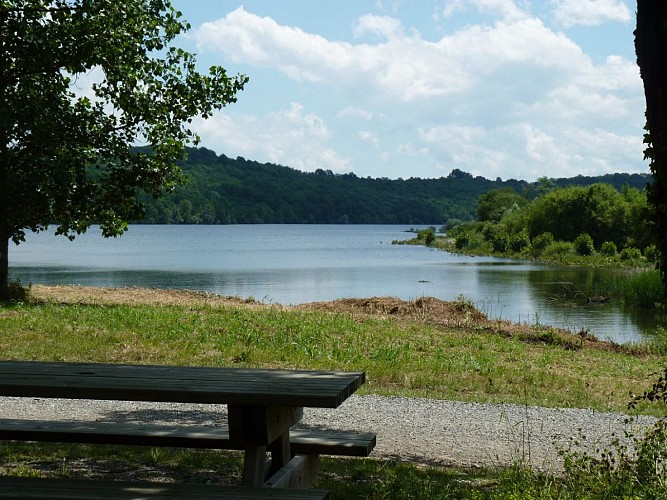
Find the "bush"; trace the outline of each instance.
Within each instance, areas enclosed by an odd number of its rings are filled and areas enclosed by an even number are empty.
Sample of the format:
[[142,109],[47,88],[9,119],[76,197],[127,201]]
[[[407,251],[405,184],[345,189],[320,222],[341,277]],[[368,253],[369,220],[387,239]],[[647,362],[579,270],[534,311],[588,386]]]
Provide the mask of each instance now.
[[644,256],[649,262],[653,263],[657,263],[660,259],[660,252],[657,248],[655,244],[651,244],[644,249]]
[[636,248],[632,247],[627,247],[621,251],[620,259],[625,261],[632,260],[636,260],[641,259],[642,255],[640,250]]
[[587,233],[581,233],[577,237],[574,242],[574,247],[577,253],[582,256],[587,256],[593,254],[595,250],[594,243],[592,237]]
[[509,242],[510,238],[507,233],[500,233],[494,237],[492,242],[493,252],[506,253],[509,247]]
[[515,253],[519,253],[530,246],[530,240],[528,236],[525,232],[521,232],[510,237],[509,244],[511,251]]
[[454,228],[462,224],[464,222],[460,219],[455,219],[449,219],[446,224],[442,226],[439,230],[440,233],[448,233]]
[[454,239],[458,238],[461,235],[467,233],[465,224],[460,224],[458,225],[453,227],[447,231],[447,236]]
[[468,246],[470,240],[469,236],[467,232],[464,232],[456,237],[455,241],[455,245],[456,249],[460,250]]
[[[596,449],[591,452],[572,451],[568,450],[562,453],[564,457],[565,483],[575,492],[588,492],[587,498],[667,498],[665,486],[667,482],[667,418],[660,419],[643,433],[634,430],[634,416],[625,420],[628,428],[625,433],[628,445],[617,436],[608,448]],[[664,405],[667,401],[667,368],[650,389],[639,396],[635,396],[628,405],[629,409],[634,409],[639,402],[650,402]]]
[[557,241],[550,245],[546,248],[543,255],[547,257],[552,256],[560,256],[567,255],[575,253],[574,244],[570,242]]
[[617,253],[617,248],[615,243],[611,241],[606,241],[601,245],[600,249],[600,253],[606,256],[610,256],[612,257],[616,255]]
[[543,253],[548,247],[554,243],[554,238],[551,232],[544,232],[533,238],[531,247],[533,256],[537,257]]
[[424,241],[425,245],[429,246],[434,242],[436,237],[435,232],[435,228],[429,226],[429,228],[421,230],[418,233],[417,238]]

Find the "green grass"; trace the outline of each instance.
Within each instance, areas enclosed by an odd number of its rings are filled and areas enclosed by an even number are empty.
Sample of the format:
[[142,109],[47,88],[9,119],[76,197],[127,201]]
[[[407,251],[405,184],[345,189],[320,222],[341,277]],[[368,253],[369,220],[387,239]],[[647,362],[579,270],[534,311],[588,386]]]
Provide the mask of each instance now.
[[[482,402],[503,402],[554,407],[587,407],[602,411],[625,411],[630,392],[643,392],[665,366],[665,357],[659,349],[637,346],[622,348],[601,343],[577,343],[548,328],[536,326],[531,331],[489,327],[489,323],[465,322],[452,327],[416,319],[269,307],[195,304],[183,305],[94,305],[49,303],[19,303],[0,309],[0,359],[18,359],[228,366],[281,367],[357,370],[367,371],[367,381],[361,393],[369,393]],[[607,498],[591,490],[589,474],[574,478],[545,476],[517,464],[509,469],[483,469],[467,470],[410,463],[393,460],[324,458],[316,487],[331,489],[334,498]],[[0,474],[107,477],[110,471],[145,479],[205,482],[236,482],[240,476],[240,456],[232,452],[177,450],[131,447],[0,443]],[[665,411],[643,404],[638,412],[659,415]]]
[[[662,495],[660,487],[648,489],[650,496],[640,495],[641,489],[623,482],[609,488],[604,479],[593,471],[583,470],[580,475],[555,477],[530,470],[518,464],[508,468],[488,468],[466,469],[419,464],[397,460],[322,457],[318,478],[312,487],[330,490],[334,499],[350,500],[357,499],[443,499],[567,499],[578,500],[584,498],[605,500],[609,498],[667,498],[667,491]],[[130,477],[134,480],[222,484],[237,484],[241,477],[241,453],[228,451],[162,449],[143,447],[121,446],[4,443],[0,445],[0,474],[35,477],[107,479]],[[609,492],[622,491],[626,496],[615,496]]]
[[633,356],[613,349],[577,348],[576,344],[556,342],[557,336],[545,328],[527,342],[519,335],[499,335],[482,326],[444,327],[417,320],[381,318],[340,313],[288,310],[275,307],[258,308],[127,305],[30,304],[13,306],[0,311],[0,358],[7,359],[144,363],[161,364],[361,370],[366,371],[368,380],[362,392],[382,394],[484,402],[507,402],[554,407],[588,407],[600,410],[623,411],[629,393],[647,383],[665,360],[662,356],[643,349]]
[[655,270],[645,270],[620,276],[616,275],[613,279],[605,280],[599,284],[600,292],[603,295],[607,295],[621,298],[627,305],[645,308],[652,308],[661,309],[667,302],[659,271]]

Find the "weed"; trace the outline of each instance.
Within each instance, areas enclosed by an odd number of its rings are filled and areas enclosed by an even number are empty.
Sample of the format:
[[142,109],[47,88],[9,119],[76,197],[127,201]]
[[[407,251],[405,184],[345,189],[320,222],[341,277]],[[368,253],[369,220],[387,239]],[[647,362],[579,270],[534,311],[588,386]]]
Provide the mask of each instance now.
[[[578,492],[588,492],[592,498],[667,498],[667,418],[660,419],[650,428],[641,433],[634,416],[627,418],[624,438],[612,435],[611,445],[603,448],[596,448],[592,451],[572,451],[572,448],[562,453],[565,461],[565,477],[564,484],[567,489]],[[667,368],[665,371],[651,387],[640,396],[634,396],[627,406],[633,410],[641,402],[661,403],[663,415],[667,404]],[[572,445],[576,446],[580,443],[575,439]]]

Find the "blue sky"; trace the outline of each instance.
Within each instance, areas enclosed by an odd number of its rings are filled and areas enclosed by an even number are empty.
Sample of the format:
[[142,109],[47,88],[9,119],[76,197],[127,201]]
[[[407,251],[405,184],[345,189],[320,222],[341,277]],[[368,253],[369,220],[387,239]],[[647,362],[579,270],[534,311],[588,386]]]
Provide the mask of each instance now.
[[339,173],[352,172],[362,177],[427,178],[446,176],[455,168],[488,178],[536,180],[539,176],[564,177],[622,172],[648,172],[642,145],[645,100],[634,51],[635,4],[624,0],[347,0],[327,1],[299,0],[172,0],[193,27],[177,44],[197,54],[202,70],[213,64],[224,66],[230,74],[246,73],[251,80],[236,102],[207,120],[195,120],[194,127],[202,139],[201,145],[220,153],[312,171],[319,168]]

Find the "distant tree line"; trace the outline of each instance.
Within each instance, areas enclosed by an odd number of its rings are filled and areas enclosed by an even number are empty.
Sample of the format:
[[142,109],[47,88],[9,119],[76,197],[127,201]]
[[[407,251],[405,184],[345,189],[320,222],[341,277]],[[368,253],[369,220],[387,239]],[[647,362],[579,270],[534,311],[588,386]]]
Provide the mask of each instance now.
[[477,203],[480,196],[492,190],[504,188],[521,193],[524,198],[531,199],[552,186],[583,185],[602,182],[618,187],[629,185],[643,189],[650,179],[648,175],[632,174],[616,174],[599,177],[577,177],[569,179],[542,179],[535,183],[517,180],[490,180],[455,169],[448,176],[435,179],[396,179],[359,177],[352,173],[336,174],[327,170],[318,170],[310,173],[270,163],[263,164],[240,157],[233,159],[204,148],[188,149],[188,159],[180,164],[189,181],[185,186],[177,187],[171,195],[155,200],[147,196],[140,201],[146,204],[145,217],[137,222],[163,224],[315,223],[320,224],[442,224],[453,219],[464,221],[476,218]]

